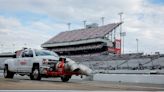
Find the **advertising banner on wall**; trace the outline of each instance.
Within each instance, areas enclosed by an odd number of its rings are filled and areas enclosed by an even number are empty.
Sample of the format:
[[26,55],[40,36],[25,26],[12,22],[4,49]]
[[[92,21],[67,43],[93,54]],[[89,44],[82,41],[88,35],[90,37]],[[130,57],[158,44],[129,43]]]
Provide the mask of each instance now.
[[113,47],[108,47],[108,51],[113,53],[116,54],[121,54],[121,40],[117,39],[116,39],[114,43],[112,44],[114,44]]
[[117,39],[115,41],[115,53],[117,54],[121,54],[121,40]]

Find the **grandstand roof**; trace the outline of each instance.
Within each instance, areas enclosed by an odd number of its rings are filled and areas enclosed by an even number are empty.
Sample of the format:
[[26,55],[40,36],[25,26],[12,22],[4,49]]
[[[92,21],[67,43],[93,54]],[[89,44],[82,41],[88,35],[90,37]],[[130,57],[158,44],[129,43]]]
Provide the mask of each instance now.
[[121,24],[123,23],[113,23],[111,24],[110,24],[98,27],[90,28],[81,29],[77,29],[75,30],[62,32],[52,38],[43,44],[41,45],[48,44],[52,44],[56,43],[69,42],[83,40],[88,39],[101,38],[103,37],[117,27]]

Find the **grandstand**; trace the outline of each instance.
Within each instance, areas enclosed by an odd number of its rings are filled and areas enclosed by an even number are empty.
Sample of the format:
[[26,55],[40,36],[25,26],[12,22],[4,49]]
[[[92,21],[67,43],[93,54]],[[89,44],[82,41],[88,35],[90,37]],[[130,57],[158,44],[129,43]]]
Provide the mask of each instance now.
[[101,26],[90,25],[83,29],[79,29],[75,30],[62,32],[52,38],[40,46],[46,49],[51,50],[59,54],[60,55],[68,56],[77,55],[96,54],[103,53],[109,53],[107,52],[114,54],[119,54],[121,53],[121,49],[119,45],[121,44],[120,39],[119,41],[117,34],[119,30],[118,31],[118,27],[123,23],[114,23],[110,24]]
[[[79,29],[75,30],[62,32],[52,38],[46,42],[41,45],[44,49],[52,50],[60,55],[68,57],[76,61],[84,64],[88,66],[94,70],[120,70],[123,72],[122,70],[126,70],[124,72],[130,71],[133,70],[144,70],[143,74],[144,72],[145,74],[145,70],[163,70],[164,68],[164,56],[163,54],[145,55],[142,53],[137,53],[121,54],[121,46],[120,33],[119,26],[123,23],[111,23],[113,24],[109,24],[101,26],[95,26],[90,25],[90,26],[83,29]],[[120,71],[116,71],[120,73],[122,73]],[[135,72],[130,72],[133,73]]]

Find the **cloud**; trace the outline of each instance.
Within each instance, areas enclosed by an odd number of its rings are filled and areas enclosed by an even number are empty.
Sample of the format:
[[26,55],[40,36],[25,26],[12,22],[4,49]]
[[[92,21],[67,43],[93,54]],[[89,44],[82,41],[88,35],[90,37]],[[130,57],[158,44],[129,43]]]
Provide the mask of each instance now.
[[[127,31],[127,35],[125,38],[125,52],[134,51],[136,47],[136,43],[135,39],[138,38],[140,43],[140,50],[146,52],[154,52],[157,50],[164,52],[164,48],[162,46],[158,46],[164,44],[160,39],[164,39],[164,26],[163,28],[164,20],[164,6],[151,3],[149,0],[112,0],[114,1],[108,0],[86,0],[88,1],[82,0],[20,0],[14,0],[10,1],[6,0],[1,0],[0,3],[0,33],[0,37],[4,40],[1,42],[7,44],[11,43],[22,44],[23,47],[25,42],[32,45],[30,47],[39,47],[41,43],[42,43],[58,33],[67,30],[67,26],[66,23],[71,22],[71,28],[74,29],[83,27],[82,21],[87,19],[87,23],[95,22],[101,24],[100,17],[105,17],[105,24],[114,22],[118,22],[119,20],[118,12],[123,11],[124,13],[123,18],[124,22],[123,27],[123,31]],[[40,15],[44,15],[49,18],[41,18],[38,20],[29,20],[19,18],[18,13],[23,13],[28,12],[32,14]],[[29,24],[24,24],[27,20]],[[4,15],[8,13],[8,16]],[[155,42],[157,44],[151,44]],[[9,47],[13,48],[11,45]],[[36,15],[36,19],[38,19]]]
[[126,0],[126,2],[122,0],[117,0],[111,1],[105,0],[107,1],[97,0],[86,0],[88,1],[78,0],[57,0],[38,0],[32,1],[34,0],[27,0],[19,1],[21,0],[16,0],[9,2],[5,0],[2,0],[0,6],[1,4],[1,8],[0,9],[3,10],[11,12],[23,11],[28,11],[36,13],[46,14],[52,17],[55,17],[63,19],[68,19],[66,20],[73,19],[85,19],[83,18],[90,19],[94,19],[98,18],[102,16],[113,16],[113,14],[116,14],[121,11],[139,11],[140,7],[140,5],[142,2],[142,0]]
[[[6,51],[11,51],[15,48],[15,49],[19,49],[25,46],[23,45],[25,44],[29,45],[29,47],[39,48],[38,47],[39,45],[45,41],[45,39],[46,39],[50,38],[42,32],[34,32],[28,31],[28,28],[24,27],[19,21],[14,18],[13,19],[11,18],[0,17],[0,22],[3,22],[1,23],[0,32],[0,37],[1,41],[0,44],[4,46],[0,48],[3,49]],[[13,47],[14,44],[15,47]]]
[[6,35],[11,31],[8,29],[1,29],[0,31],[0,35]]
[[22,24],[18,22],[15,18],[11,18],[5,19],[5,17],[4,16],[0,16],[0,27],[3,28],[16,27],[20,26]]
[[164,21],[164,6],[159,5],[161,6],[155,5],[153,4],[148,2],[144,2],[141,7],[141,11],[137,12],[133,12],[136,13],[132,16],[130,16],[128,15],[129,18],[126,17],[125,22],[123,28],[124,26],[124,31],[128,32],[127,33],[126,40],[126,52],[129,52],[133,47],[133,51],[136,51],[136,43],[135,39],[138,38],[139,40],[139,48],[141,52],[145,52],[148,53],[159,51],[163,53],[164,53],[164,48],[162,46],[164,43],[163,44],[162,39],[164,39],[164,25],[163,27]]
[[31,25],[31,27],[35,30],[36,29],[37,30],[44,31],[49,30],[53,30],[52,27],[47,24],[44,24],[46,23],[36,21],[35,23],[34,21]]

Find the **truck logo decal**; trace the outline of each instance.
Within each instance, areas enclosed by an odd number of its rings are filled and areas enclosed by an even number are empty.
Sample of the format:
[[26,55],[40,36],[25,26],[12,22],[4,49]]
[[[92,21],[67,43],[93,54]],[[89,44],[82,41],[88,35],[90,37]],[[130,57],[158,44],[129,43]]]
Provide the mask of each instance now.
[[24,61],[21,61],[20,64],[22,65],[24,65],[28,62]]

